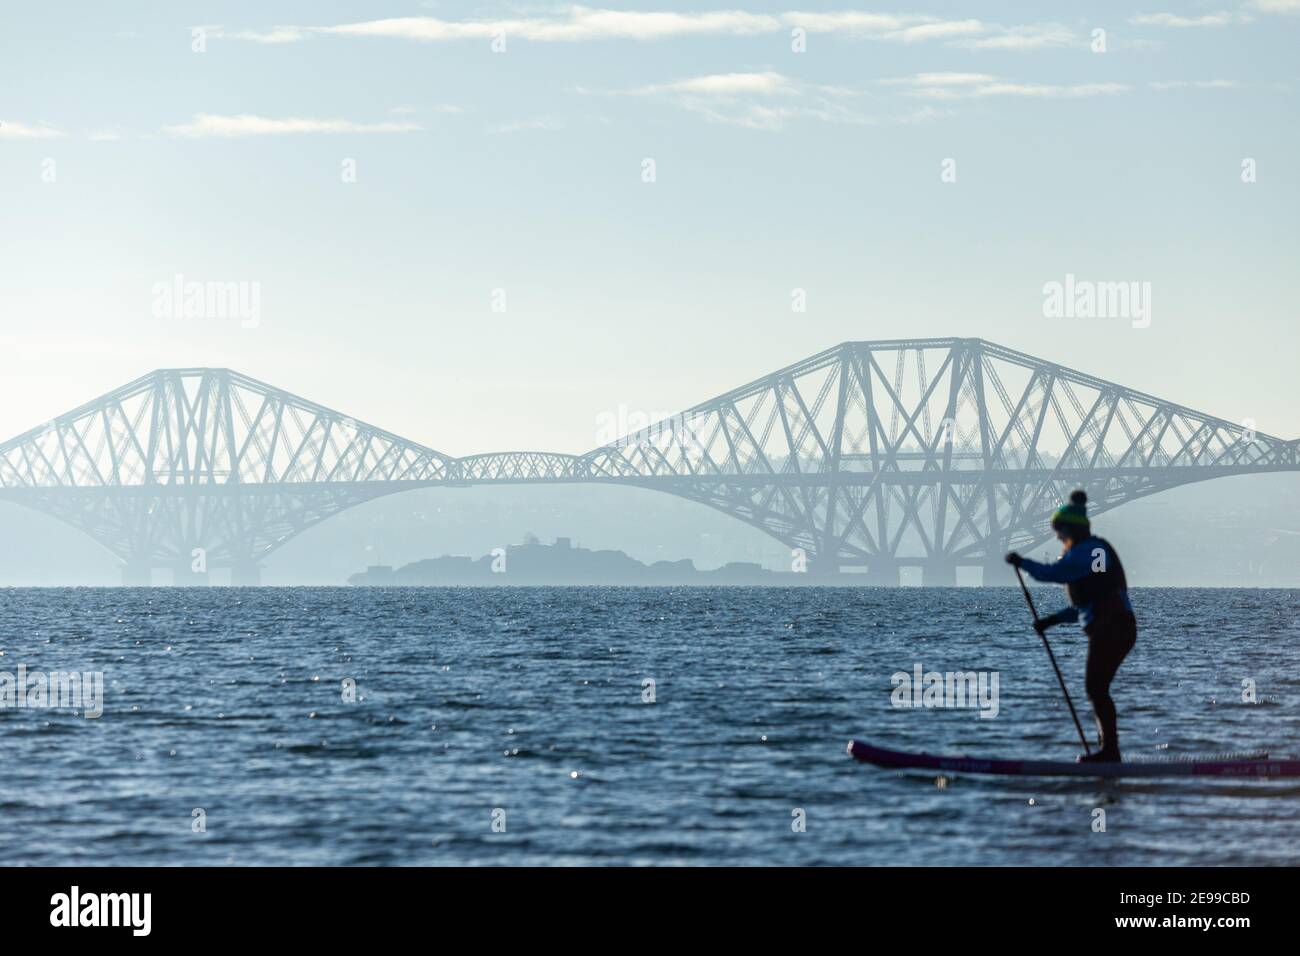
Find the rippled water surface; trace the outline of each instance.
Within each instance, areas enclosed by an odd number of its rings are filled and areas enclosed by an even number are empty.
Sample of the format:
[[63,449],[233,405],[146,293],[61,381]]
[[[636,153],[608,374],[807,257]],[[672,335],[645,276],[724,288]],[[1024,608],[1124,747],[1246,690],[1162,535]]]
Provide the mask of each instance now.
[[[1011,589],[211,589],[0,590],[0,669],[103,671],[106,696],[102,718],[88,720],[68,710],[0,710],[0,803],[11,863],[70,864],[1208,864],[1300,864],[1300,782],[1180,780],[1108,783],[892,772],[854,763],[843,750],[851,736],[902,749],[1071,760],[1079,748],[1075,732],[1018,591]],[[1115,685],[1126,758],[1257,748],[1300,754],[1300,652],[1297,591],[1143,590],[1134,592],[1141,634]],[[985,670],[999,673],[999,713],[983,720],[976,710],[894,708],[890,676],[920,663],[927,671]],[[1054,649],[1082,711],[1083,642],[1076,628],[1052,631]],[[1242,702],[1244,679],[1256,682],[1258,703]],[[356,681],[357,701],[344,701],[344,679]],[[1039,606],[1055,609],[1062,597],[1043,591]],[[1094,832],[1095,808],[1105,809],[1106,832]],[[200,808],[207,831],[193,832]]]

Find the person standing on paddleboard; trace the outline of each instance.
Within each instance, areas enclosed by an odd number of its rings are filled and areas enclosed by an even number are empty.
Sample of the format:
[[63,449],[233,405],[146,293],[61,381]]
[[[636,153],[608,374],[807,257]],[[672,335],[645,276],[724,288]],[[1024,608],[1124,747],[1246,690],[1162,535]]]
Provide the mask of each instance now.
[[1080,755],[1080,761],[1120,762],[1116,708],[1108,689],[1120,665],[1135,644],[1137,627],[1127,590],[1125,573],[1116,550],[1105,540],[1092,534],[1086,510],[1087,495],[1080,489],[1070,494],[1069,502],[1056,510],[1050,524],[1064,547],[1061,557],[1053,563],[1040,563],[1010,551],[1005,560],[1039,581],[1061,583],[1066,586],[1071,606],[1037,621],[1034,628],[1041,634],[1056,624],[1080,621],[1088,640],[1085,687],[1093,706],[1099,732],[1099,750],[1089,755]]

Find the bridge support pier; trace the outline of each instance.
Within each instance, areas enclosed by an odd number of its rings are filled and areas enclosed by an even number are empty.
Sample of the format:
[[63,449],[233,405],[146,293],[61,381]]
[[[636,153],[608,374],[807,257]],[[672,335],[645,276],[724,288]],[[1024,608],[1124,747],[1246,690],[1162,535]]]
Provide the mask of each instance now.
[[[199,572],[193,571],[190,562],[185,562],[168,566],[163,570],[171,570],[172,586],[189,587],[203,587],[211,584],[211,573],[207,570]],[[154,586],[153,566],[147,563],[128,563],[121,567],[121,582],[123,587],[149,587]],[[230,585],[238,587],[261,586],[261,567],[256,561],[250,561],[237,564],[230,568]]]
[[121,567],[121,582],[123,587],[148,587],[152,585],[152,568],[147,564],[126,564]]
[[173,576],[172,585],[180,587],[206,587],[210,582],[208,571],[193,571],[189,560],[172,567]]
[[956,565],[950,561],[936,559],[923,562],[922,567],[922,587],[955,587],[957,583]]
[[231,570],[231,586],[240,587],[255,587],[261,585],[261,567],[254,561],[235,564]]
[[871,561],[868,565],[864,583],[868,586],[877,587],[898,587],[900,583],[900,568],[897,562],[891,559],[886,558]]
[[981,563],[982,573],[982,579],[981,583],[983,587],[1010,586],[1015,584],[1014,572],[1001,556],[987,558]]
[[808,561],[807,570],[810,576],[821,578],[830,578],[837,577],[841,570],[839,561],[830,557],[815,557]]

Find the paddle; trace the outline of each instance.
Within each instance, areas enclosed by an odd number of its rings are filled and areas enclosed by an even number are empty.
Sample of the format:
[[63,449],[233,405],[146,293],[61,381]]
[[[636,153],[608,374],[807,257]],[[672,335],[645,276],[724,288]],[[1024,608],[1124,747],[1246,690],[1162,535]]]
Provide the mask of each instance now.
[[[1044,633],[1040,632],[1036,627],[1036,631],[1042,640],[1063,693],[1086,754],[1091,753],[1088,743],[1064,681],[1049,643]],[[1014,570],[1036,626],[1039,621],[1039,617],[1018,565]]]

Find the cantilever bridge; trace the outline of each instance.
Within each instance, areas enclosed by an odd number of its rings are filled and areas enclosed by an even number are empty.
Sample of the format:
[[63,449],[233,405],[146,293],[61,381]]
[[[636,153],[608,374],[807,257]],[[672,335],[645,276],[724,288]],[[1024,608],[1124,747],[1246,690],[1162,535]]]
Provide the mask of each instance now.
[[227,369],[167,369],[151,373],[0,445],[0,497],[50,514],[84,531],[122,560],[124,583],[149,583],[153,568],[170,568],[186,581],[200,548],[207,567],[229,567],[234,584],[258,583],[260,561],[293,536],[348,507],[413,488],[478,484],[602,482],[660,490],[706,505],[749,523],[808,556],[812,570],[865,569],[867,583],[896,584],[901,566],[921,566],[925,584],[952,584],[959,565],[987,566],[1008,549],[1041,542],[1048,514],[1072,487],[1086,487],[1094,513],[1182,484],[1237,474],[1300,470],[1298,444],[978,339],[945,338],[843,343],[583,455],[514,451],[456,458]]

